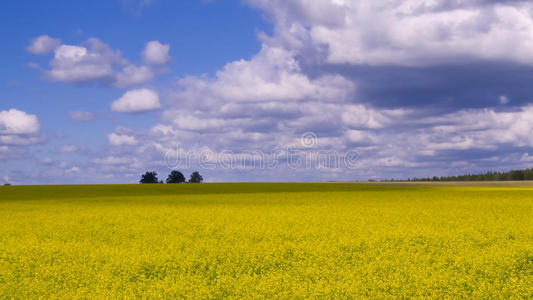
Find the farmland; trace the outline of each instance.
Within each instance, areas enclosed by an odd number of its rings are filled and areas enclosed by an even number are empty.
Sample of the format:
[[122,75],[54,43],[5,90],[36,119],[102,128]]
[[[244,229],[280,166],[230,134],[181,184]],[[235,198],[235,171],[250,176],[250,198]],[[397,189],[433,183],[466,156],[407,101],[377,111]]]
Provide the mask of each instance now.
[[35,298],[39,297],[78,298],[182,297],[195,298],[249,297],[287,298],[306,297],[464,297],[483,298],[533,297],[533,188],[528,186],[412,185],[351,184],[347,183],[241,183],[235,184],[217,184],[53,186],[0,186],[0,298]]

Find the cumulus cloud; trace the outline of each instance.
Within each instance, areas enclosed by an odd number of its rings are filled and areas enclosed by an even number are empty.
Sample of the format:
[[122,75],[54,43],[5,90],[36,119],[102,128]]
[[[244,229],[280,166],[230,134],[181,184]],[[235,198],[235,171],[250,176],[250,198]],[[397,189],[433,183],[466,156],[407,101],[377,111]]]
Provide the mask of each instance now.
[[31,53],[39,55],[51,53],[54,49],[60,45],[61,41],[61,40],[53,38],[47,35],[42,35],[38,37],[33,39],[30,44],[26,49]]
[[146,45],[144,50],[142,54],[144,59],[146,63],[150,64],[161,65],[169,63],[171,59],[169,55],[170,45],[168,44],[163,44],[158,41],[149,41]]
[[82,46],[66,45],[60,45],[54,52],[54,58],[50,63],[52,69],[47,72],[47,77],[52,80],[56,81],[75,82],[88,82],[95,81],[108,82],[112,81],[113,73],[113,64],[117,64],[121,62],[120,53],[111,51],[111,49],[95,39],[90,40],[91,49]]
[[229,63],[220,71],[216,75],[216,79],[212,81],[197,77],[187,77],[179,83],[189,91],[196,92],[209,93],[207,97],[221,97],[230,101],[268,101],[318,99],[324,101],[333,100],[337,101],[345,99],[346,95],[354,88],[353,84],[339,75],[332,76],[324,75],[312,80],[300,71],[300,67],[293,53],[282,48],[271,47],[265,46],[258,54],[248,61],[242,60]]
[[4,145],[6,150],[9,149],[5,145],[20,146],[27,146],[39,143],[43,141],[42,137],[39,136],[39,132],[40,124],[37,116],[15,109],[9,109],[11,110],[0,111],[0,145]]
[[400,65],[414,66],[464,62],[477,59],[502,60],[529,64],[533,63],[533,20],[530,14],[533,4],[528,1],[419,1],[415,0],[371,1],[342,1],[320,0],[310,2],[303,0],[276,1],[256,0],[248,0],[247,2],[269,13],[275,23],[276,35],[268,42],[282,44],[293,49],[315,53],[327,63],[335,64]]
[[116,74],[116,76],[114,85],[118,87],[122,87],[122,88],[131,86],[143,83],[151,80],[154,76],[154,75],[151,69],[145,66],[127,65],[129,66],[124,67],[122,71]]
[[91,38],[80,45],[74,45],[64,44],[56,45],[53,50],[54,56],[50,63],[50,70],[44,70],[45,78],[54,81],[77,83],[99,83],[107,86],[124,87],[128,87],[147,82],[155,76],[149,67],[143,66],[138,66],[130,62],[121,55],[120,51],[112,49],[110,46],[95,38]]
[[123,134],[112,133],[108,135],[108,140],[111,145],[116,146],[121,146],[125,145],[132,146],[139,144],[138,143],[137,139],[133,136]]
[[182,139],[189,136],[183,132],[199,132],[212,135],[205,140],[206,144],[216,148],[215,142],[220,146],[240,147],[260,142],[266,147],[282,146],[287,140],[299,135],[303,132],[312,130],[326,137],[342,135],[341,113],[345,112],[356,89],[356,85],[339,74],[319,74],[312,77],[303,71],[293,52],[283,48],[264,45],[260,52],[248,60],[242,60],[229,63],[212,78],[190,76],[179,80],[179,87],[170,103],[175,108],[167,109],[163,114],[163,119],[171,124],[173,132],[179,132]]
[[126,92],[123,96],[116,100],[111,104],[111,110],[118,112],[131,113],[135,113],[151,111],[156,110],[161,108],[158,95],[155,91],[148,89],[145,88],[141,89],[137,89]]
[[433,118],[434,125],[428,133],[428,141],[426,146],[431,149],[441,150],[446,149],[470,149],[475,148],[488,149],[492,149],[505,144],[518,147],[533,147],[533,106],[525,106],[518,111],[508,112],[502,111],[500,112],[493,109],[470,110],[466,110]]
[[373,144],[376,142],[375,139],[370,132],[363,130],[347,130],[345,134],[347,138],[350,143],[355,143],[360,145],[363,144]]
[[94,113],[85,111],[70,111],[68,114],[71,120],[83,122],[90,121],[94,119],[95,117]]
[[6,111],[0,111],[0,135],[19,135],[34,134],[39,131],[40,125],[37,116],[29,114],[25,112],[15,109],[11,109]]

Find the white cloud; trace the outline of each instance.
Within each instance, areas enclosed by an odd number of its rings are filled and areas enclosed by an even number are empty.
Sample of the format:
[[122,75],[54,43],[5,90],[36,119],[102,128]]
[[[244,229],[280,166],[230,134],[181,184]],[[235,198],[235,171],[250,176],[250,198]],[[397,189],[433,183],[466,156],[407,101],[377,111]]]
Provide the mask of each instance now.
[[158,94],[154,91],[149,89],[143,88],[145,89],[139,89],[131,90],[127,92],[120,98],[114,101],[111,105],[111,110],[118,112],[133,113],[150,111],[160,109],[161,107]]
[[132,163],[132,159],[128,157],[106,156],[108,157],[98,158],[94,159],[93,162],[97,164],[106,165],[123,165]]
[[99,83],[108,86],[112,86],[124,88],[147,82],[154,77],[152,70],[146,66],[137,66],[123,58],[119,50],[113,50],[110,46],[95,38],[91,38],[81,45],[75,45],[61,44],[54,48],[54,57],[50,62],[51,70],[44,70],[46,79],[54,81],[78,83]]
[[72,167],[66,170],[66,173],[78,173],[82,170],[79,167],[75,166]]
[[354,88],[353,83],[339,75],[325,75],[312,79],[301,72],[299,64],[293,56],[293,53],[282,48],[264,46],[259,53],[250,60],[241,60],[229,63],[220,71],[216,73],[216,77],[213,81],[203,77],[186,77],[179,82],[184,91],[177,96],[181,99],[190,97],[197,101],[198,94],[202,93],[202,98],[207,99],[222,98],[225,102],[232,101],[254,102],[265,101],[296,101],[309,100],[332,101],[344,101]]
[[52,52],[55,48],[59,46],[61,42],[59,39],[51,38],[50,36],[46,35],[42,35],[32,40],[30,44],[26,49],[30,52],[34,54],[47,54]]
[[342,92],[352,89],[351,83],[339,76],[335,77],[319,78],[311,81],[307,76],[300,72],[300,68],[292,53],[280,48],[264,47],[251,61],[241,60],[227,64],[222,71],[217,73],[217,79],[211,86],[213,93],[230,100],[253,101],[288,100],[317,99],[326,100],[343,98]]
[[161,65],[169,63],[171,59],[169,55],[170,45],[168,44],[162,44],[158,41],[149,41],[146,45],[144,50],[142,54],[144,59],[146,63],[151,64]]
[[127,87],[135,85],[146,82],[152,79],[154,75],[151,69],[145,66],[140,66],[138,67],[134,65],[128,65],[119,73],[116,74],[116,81],[114,85],[118,87]]
[[376,142],[375,138],[367,131],[363,130],[347,130],[346,132],[346,136],[349,141],[349,142],[361,144],[372,144]]
[[175,135],[176,133],[176,132],[171,125],[168,125],[158,124],[156,125],[150,129],[150,132],[156,135],[164,136],[171,135]]
[[37,116],[25,113],[25,112],[15,109],[11,109],[6,111],[0,111],[0,135],[13,135],[34,134],[39,131],[40,125]]
[[526,106],[517,111],[509,112],[500,112],[490,109],[463,110],[445,115],[430,117],[426,117],[416,120],[404,120],[399,122],[399,126],[406,125],[410,127],[416,126],[396,136],[397,144],[402,144],[398,141],[407,141],[404,146],[397,146],[404,152],[411,152],[411,154],[438,157],[443,152],[477,150],[483,150],[497,153],[503,149],[529,147],[533,147],[533,106]]
[[228,122],[231,122],[225,120],[221,118],[200,118],[192,116],[186,114],[181,116],[177,115],[173,115],[173,122],[177,127],[181,129],[192,130],[198,130],[219,129],[224,129]]
[[85,111],[70,111],[69,114],[70,119],[74,120],[75,121],[81,121],[79,122],[89,121],[93,120],[95,118],[94,113]]
[[120,54],[112,52],[108,47],[103,48],[99,47],[91,50],[85,47],[69,45],[62,45],[54,50],[54,58],[50,63],[52,69],[46,73],[49,79],[56,81],[72,82],[111,81],[113,74],[113,64],[120,62]]
[[111,145],[116,146],[129,145],[127,146],[137,145],[138,143],[137,139],[133,136],[122,134],[112,133],[108,135],[108,140]]
[[347,105],[341,115],[341,118],[344,124],[352,128],[366,128],[375,129],[382,128],[388,125],[394,124],[395,119],[401,119],[408,112],[404,109],[386,110],[379,111],[375,109],[371,109],[362,105]]
[[40,126],[37,116],[15,109],[9,109],[11,110],[0,111],[0,145],[27,146],[36,144],[42,142],[43,138],[38,135]]
[[270,44],[281,44],[300,53],[313,54],[324,59],[324,62],[333,64],[398,65],[418,66],[460,62],[476,59],[501,60],[533,64],[533,19],[530,13],[533,8],[533,3],[526,1],[481,1],[477,0],[457,1],[430,1],[408,0],[377,1],[287,0],[248,0],[247,2],[269,13],[274,21],[275,36],[263,38]]

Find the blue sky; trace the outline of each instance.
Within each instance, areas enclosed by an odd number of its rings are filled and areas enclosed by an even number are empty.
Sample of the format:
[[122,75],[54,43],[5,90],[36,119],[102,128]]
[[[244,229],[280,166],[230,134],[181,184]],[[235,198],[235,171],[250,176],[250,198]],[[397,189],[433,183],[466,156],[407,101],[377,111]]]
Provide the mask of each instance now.
[[[173,167],[187,174],[197,169],[209,181],[287,181],[358,180],[443,175],[531,167],[533,112],[531,104],[533,72],[533,5],[526,1],[392,1],[386,2],[337,0],[273,0],[220,1],[118,0],[114,1],[3,1],[0,5],[2,46],[0,81],[3,90],[0,111],[0,180],[17,184],[92,183],[134,183],[145,170],[157,170],[162,180]],[[177,147],[189,161],[171,166],[164,158],[175,155]],[[299,165],[288,164],[293,159],[304,161]],[[271,166],[258,168],[258,160]]]
[[[52,83],[43,79],[39,72],[27,67],[28,62],[36,62],[43,66],[47,66],[50,56],[37,56],[24,50],[28,45],[30,40],[43,34],[60,38],[66,44],[79,44],[91,37],[97,37],[122,52],[123,56],[132,61],[140,61],[140,52],[147,41],[156,40],[173,45],[169,55],[180,58],[169,65],[170,71],[159,76],[151,85],[171,84],[175,78],[189,74],[211,74],[229,61],[249,57],[259,50],[260,44],[255,37],[255,30],[266,26],[256,12],[236,1],[227,1],[223,4],[198,1],[158,1],[156,5],[141,6],[139,1],[103,1],[99,2],[55,1],[51,4],[32,1],[5,1],[0,4],[2,17],[5,22],[1,34],[10,41],[3,48],[3,71],[0,76],[7,93],[2,102],[2,108],[18,108],[36,113],[43,124],[43,129],[49,135],[59,130],[64,131],[75,125],[68,134],[84,129],[77,124],[67,124],[69,111],[76,110],[99,111],[104,114],[109,111],[109,101],[121,95],[124,91],[105,88],[91,83],[75,85]],[[96,143],[102,132],[90,130],[80,137],[84,141],[93,135]],[[134,125],[138,123],[138,116],[132,120],[122,120]],[[113,122],[107,122],[107,129],[113,126]],[[139,116],[147,122],[150,118],[146,116]],[[211,49],[216,44],[216,55]],[[128,117],[117,115],[117,119]]]

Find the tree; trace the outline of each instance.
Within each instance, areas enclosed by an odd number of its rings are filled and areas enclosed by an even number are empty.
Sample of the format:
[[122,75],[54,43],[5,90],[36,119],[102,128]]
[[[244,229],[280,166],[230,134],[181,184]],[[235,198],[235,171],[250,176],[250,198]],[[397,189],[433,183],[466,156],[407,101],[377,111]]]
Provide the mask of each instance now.
[[141,175],[142,177],[140,181],[140,183],[146,184],[149,183],[158,183],[157,173],[154,171],[150,172],[146,172],[145,174]]
[[202,183],[203,181],[203,177],[198,173],[200,172],[194,171],[190,176],[189,183]]
[[511,180],[525,180],[525,172],[521,170],[512,170],[510,174]]
[[176,170],[173,170],[168,176],[166,180],[166,183],[183,183],[187,180],[186,179],[182,173]]

